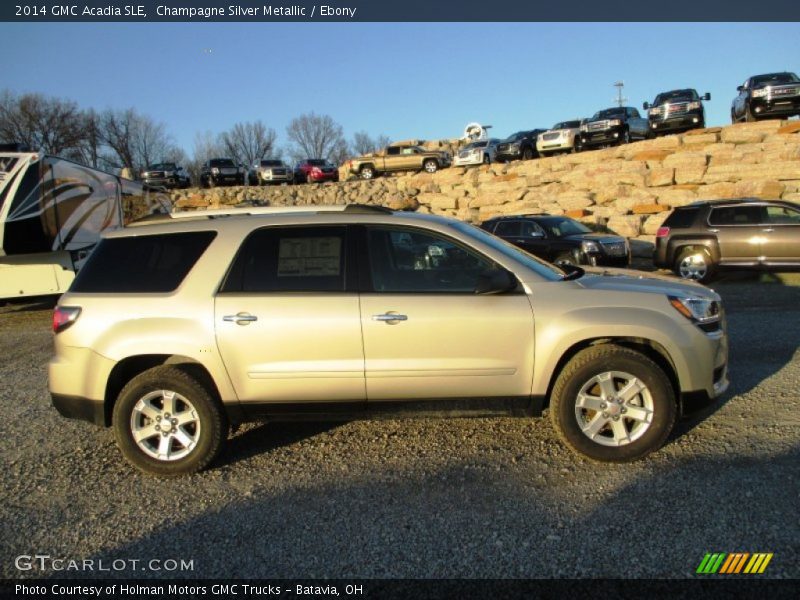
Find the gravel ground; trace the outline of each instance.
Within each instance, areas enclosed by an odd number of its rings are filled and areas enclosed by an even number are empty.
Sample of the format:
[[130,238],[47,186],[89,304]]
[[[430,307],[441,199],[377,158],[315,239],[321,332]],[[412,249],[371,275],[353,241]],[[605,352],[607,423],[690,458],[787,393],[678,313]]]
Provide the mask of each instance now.
[[[138,474],[121,459],[110,431],[58,417],[46,392],[46,363],[51,353],[50,310],[45,304],[0,306],[0,433],[3,439],[0,475],[0,575],[13,578],[38,574],[15,569],[14,556],[36,553],[75,559],[193,559],[194,571],[179,574],[188,577],[487,577],[690,577],[706,552],[775,552],[766,576],[800,578],[798,507],[800,503],[800,288],[743,279],[718,284],[727,303],[730,327],[732,387],[722,402],[705,416],[683,423],[665,448],[645,460],[621,467],[597,465],[578,458],[559,443],[548,419],[487,419],[380,421],[339,424],[256,424],[239,429],[212,470],[187,478],[163,481]],[[122,576],[160,576],[155,572],[126,570]]]

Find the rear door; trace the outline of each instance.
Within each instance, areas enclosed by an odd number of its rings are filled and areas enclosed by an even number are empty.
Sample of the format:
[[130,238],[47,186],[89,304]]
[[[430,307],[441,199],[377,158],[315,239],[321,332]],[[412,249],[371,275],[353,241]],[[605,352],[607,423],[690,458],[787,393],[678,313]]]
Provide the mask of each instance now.
[[369,257],[369,268],[364,274],[366,281],[361,303],[368,402],[401,399],[472,398],[526,396],[531,392],[533,365],[533,315],[527,296],[520,292],[492,295],[476,295],[474,291],[479,275],[494,265],[491,260],[441,234],[423,229],[387,226],[369,226],[363,242]]
[[215,301],[215,327],[218,346],[240,402],[360,401],[365,400],[364,363],[358,295],[355,291],[354,255],[350,252],[348,229],[343,226],[266,227],[255,231],[246,239]]
[[715,233],[719,242],[721,258],[721,263],[734,265],[739,264],[743,265],[756,264],[760,262],[762,242],[764,238],[763,226],[764,218],[764,205],[736,204],[732,205],[714,207],[710,212],[708,222],[710,232]]

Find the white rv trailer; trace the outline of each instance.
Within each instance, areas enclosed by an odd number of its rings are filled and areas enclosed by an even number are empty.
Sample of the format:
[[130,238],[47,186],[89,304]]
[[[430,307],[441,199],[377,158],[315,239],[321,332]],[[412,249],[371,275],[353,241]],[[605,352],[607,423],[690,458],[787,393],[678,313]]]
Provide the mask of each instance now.
[[163,194],[146,189],[142,184],[60,158],[33,152],[2,151],[10,147],[2,147],[0,151],[0,299],[57,294],[65,292],[79,269],[104,232],[120,228],[136,218],[156,212],[169,211],[169,202]]

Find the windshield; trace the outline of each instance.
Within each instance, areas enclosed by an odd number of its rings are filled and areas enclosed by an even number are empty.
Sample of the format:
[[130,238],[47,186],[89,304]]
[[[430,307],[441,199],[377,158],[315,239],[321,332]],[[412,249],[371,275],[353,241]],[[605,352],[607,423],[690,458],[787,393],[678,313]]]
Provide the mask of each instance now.
[[694,101],[699,99],[695,90],[691,89],[684,89],[682,90],[676,90],[660,94],[656,97],[653,104],[658,105],[676,101]]
[[602,110],[596,113],[592,118],[596,120],[599,119],[609,119],[613,118],[624,117],[626,113],[626,109],[621,107],[619,108],[614,108]]
[[547,232],[550,235],[557,238],[571,235],[580,234],[591,233],[590,229],[582,224],[572,219],[564,217],[552,217],[554,218],[541,219],[537,221]]
[[571,129],[580,127],[580,120],[573,120],[571,121],[567,121],[556,123],[553,127],[554,130],[563,129]]
[[282,161],[278,160],[262,160],[260,164],[261,164],[262,167],[278,167],[282,166]]
[[229,159],[214,159],[209,162],[212,167],[236,167],[233,161]]
[[176,170],[176,163],[157,163],[147,167],[148,170]]
[[757,76],[752,79],[752,86],[791,83],[800,82],[800,79],[793,73],[776,73],[765,75]]
[[307,165],[314,166],[327,166],[327,161],[323,159],[308,159],[306,162]]
[[528,132],[524,131],[520,131],[513,134],[506,139],[507,142],[512,142],[521,140],[525,138]]
[[473,142],[467,145],[464,149],[465,150],[470,150],[472,149],[486,147],[488,142],[486,141],[481,141],[477,142]]
[[561,280],[565,275],[564,271],[549,263],[545,262],[517,247],[475,226],[465,222],[456,222],[451,225],[462,233],[491,247],[506,256],[523,264],[542,277],[550,281]]

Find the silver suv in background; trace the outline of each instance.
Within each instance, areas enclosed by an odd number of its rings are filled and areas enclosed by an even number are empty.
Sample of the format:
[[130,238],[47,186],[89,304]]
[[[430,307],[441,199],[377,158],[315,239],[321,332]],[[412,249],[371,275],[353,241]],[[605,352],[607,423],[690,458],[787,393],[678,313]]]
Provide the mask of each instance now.
[[581,118],[557,123],[550,129],[538,135],[536,146],[540,155],[545,155],[558,152],[569,152],[573,153],[581,150],[580,133],[580,127],[585,122]]
[[546,407],[562,440],[581,455],[600,461],[624,462],[642,457],[662,446],[680,413],[694,402],[713,400],[727,388],[727,336],[720,296],[699,284],[619,271],[574,267],[564,271],[460,220],[351,204],[347,207],[259,208],[173,214],[105,236],[54,310],[55,354],[49,365],[49,391],[60,414],[112,427],[123,455],[138,469],[160,475],[183,475],[206,467],[219,452],[232,425],[255,419],[353,419],[376,415],[496,415],[539,416]]
[[453,166],[471,166],[485,164],[489,164],[495,161],[498,146],[502,140],[492,138],[491,139],[472,142],[460,150],[455,156],[453,160]]
[[250,185],[261,185],[287,183],[292,183],[294,178],[294,173],[291,167],[279,159],[262,159],[255,162],[248,175]]

